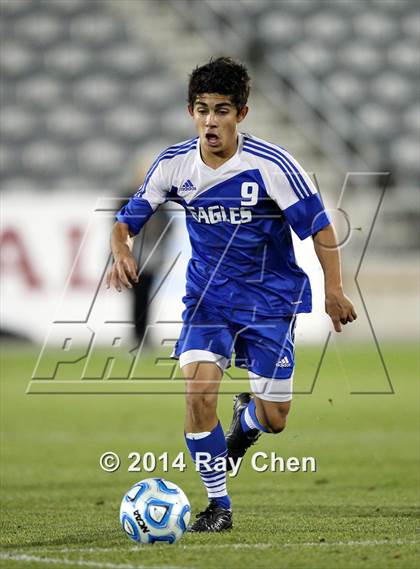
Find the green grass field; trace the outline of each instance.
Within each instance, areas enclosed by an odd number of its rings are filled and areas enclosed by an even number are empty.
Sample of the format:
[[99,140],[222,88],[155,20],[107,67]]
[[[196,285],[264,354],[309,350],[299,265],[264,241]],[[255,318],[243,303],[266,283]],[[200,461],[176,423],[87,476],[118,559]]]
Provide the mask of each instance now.
[[[0,566],[9,568],[74,567],[102,567],[110,569],[187,567],[209,569],[247,568],[402,568],[419,567],[418,508],[418,363],[415,347],[385,345],[382,350],[396,394],[349,394],[353,391],[388,391],[388,386],[376,352],[367,346],[346,348],[333,343],[328,350],[313,393],[295,396],[287,428],[280,436],[266,435],[256,448],[287,457],[315,456],[318,472],[254,472],[247,460],[237,478],[228,482],[234,506],[234,530],[222,535],[186,535],[178,545],[134,546],[119,528],[118,511],[122,495],[137,480],[159,474],[183,487],[197,513],[206,503],[204,491],[189,459],[186,472],[156,470],[155,474],[127,472],[129,451],[176,454],[184,448],[182,424],[184,403],[182,395],[25,394],[38,351],[4,346],[1,380],[2,432],[1,491],[2,540]],[[295,384],[304,391],[311,385],[320,350],[300,348]],[[104,473],[99,466],[99,456],[110,449],[121,455],[122,465],[116,473]],[[225,428],[231,419],[232,395],[222,395],[220,401],[220,417]],[[149,357],[143,369],[154,376],[153,357]],[[223,387],[235,392],[235,382],[231,380]],[[69,378],[75,371],[68,365],[65,372]]]

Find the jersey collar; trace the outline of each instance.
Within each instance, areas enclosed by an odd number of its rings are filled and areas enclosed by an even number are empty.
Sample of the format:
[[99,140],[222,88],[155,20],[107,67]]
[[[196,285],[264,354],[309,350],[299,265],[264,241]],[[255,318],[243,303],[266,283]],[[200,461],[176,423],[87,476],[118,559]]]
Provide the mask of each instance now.
[[198,142],[196,152],[196,160],[199,168],[207,172],[211,172],[219,174],[234,167],[239,163],[243,145],[244,137],[244,133],[238,133],[238,142],[237,149],[234,155],[216,169],[209,167],[202,159],[200,149],[200,142],[198,138]]

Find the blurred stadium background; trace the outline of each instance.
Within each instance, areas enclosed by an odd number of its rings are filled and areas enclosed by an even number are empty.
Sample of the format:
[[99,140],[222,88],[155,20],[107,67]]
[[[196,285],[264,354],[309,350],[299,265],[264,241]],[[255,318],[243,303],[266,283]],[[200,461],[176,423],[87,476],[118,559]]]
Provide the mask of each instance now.
[[[2,217],[1,228],[1,416],[2,544],[0,567],[70,566],[144,566],[245,567],[251,558],[254,567],[312,567],[337,568],[418,567],[416,509],[418,498],[418,262],[419,50],[420,20],[418,1],[399,0],[278,1],[270,0],[0,0],[0,158]],[[301,317],[298,326],[297,391],[287,430],[279,437],[265,437],[257,448],[283,456],[316,456],[320,471],[312,476],[270,473],[259,476],[247,464],[232,488],[237,516],[236,529],[230,536],[186,536],[178,549],[131,549],[117,522],[120,498],[130,485],[149,474],[127,471],[129,451],[177,454],[184,446],[181,419],[183,382],[157,382],[168,354],[178,331],[188,249],[182,212],[172,206],[138,239],[137,250],[151,300],[146,337],[149,347],[136,371],[150,382],[114,381],[76,381],[82,377],[103,379],[116,336],[135,344],[132,294],[106,291],[104,282],[113,212],[135,190],[157,151],[195,135],[185,110],[187,77],[193,67],[221,54],[240,58],[249,66],[253,79],[251,110],[243,129],[288,148],[316,179],[342,239],[346,289],[354,301],[360,318],[340,336],[333,335],[321,367],[320,358],[331,326],[322,311],[322,278],[309,240],[297,244],[299,261],[310,273],[315,291],[315,313]],[[180,484],[190,498],[195,513],[204,503],[204,494],[191,467],[187,472],[156,472]],[[45,338],[49,347],[36,377],[55,377],[57,362],[72,358],[77,364],[60,367],[58,381],[32,381],[24,395]],[[243,388],[226,380],[218,409],[223,426],[230,424],[232,395]],[[114,476],[99,470],[98,459],[108,449],[121,453],[122,467]],[[96,331],[94,356],[86,366],[83,360],[90,330]],[[110,379],[126,377],[127,358],[117,358]],[[169,223],[165,238],[149,260],[155,241]],[[53,392],[71,393],[68,397],[34,396]],[[349,215],[349,230],[339,206]],[[228,371],[235,380],[245,372]],[[124,393],[131,394],[108,397],[102,393]],[[78,340],[71,351],[68,337]]]
[[[372,338],[371,324],[379,340],[415,340],[418,333],[417,307],[418,265],[419,49],[420,15],[418,3],[405,0],[278,1],[272,0],[1,0],[1,127],[0,166],[2,190],[1,325],[3,338],[24,338],[41,345],[53,321],[84,321],[97,332],[106,321],[129,322],[132,318],[132,295],[105,292],[102,279],[109,253],[108,244],[113,212],[124,197],[134,192],[143,172],[160,149],[195,135],[185,110],[187,76],[193,67],[221,54],[240,58],[249,66],[253,79],[251,112],[243,129],[286,147],[316,178],[327,206],[333,210],[339,205],[349,214],[350,228],[343,250],[346,286],[356,303],[360,318],[344,335],[344,340],[365,341]],[[163,339],[176,337],[180,315],[188,248],[181,212],[171,207],[168,213],[171,229],[154,276],[148,330],[150,344],[158,345]],[[330,324],[322,313],[321,276],[308,244],[298,244],[299,260],[312,276],[316,293],[315,314],[301,319],[300,339],[322,344]],[[337,225],[344,239],[343,217],[336,211]],[[369,317],[356,287],[356,275]]]

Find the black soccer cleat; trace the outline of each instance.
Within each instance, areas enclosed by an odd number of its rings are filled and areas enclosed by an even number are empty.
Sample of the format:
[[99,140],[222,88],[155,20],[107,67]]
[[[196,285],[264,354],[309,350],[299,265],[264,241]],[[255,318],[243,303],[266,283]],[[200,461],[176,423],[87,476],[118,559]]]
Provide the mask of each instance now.
[[190,532],[219,532],[231,529],[233,525],[232,520],[232,514],[231,510],[220,507],[213,499],[205,510],[196,515],[196,520],[189,529]]
[[243,431],[240,418],[243,411],[252,399],[249,393],[240,393],[239,395],[235,396],[233,408],[233,416],[231,424],[228,431],[225,436],[228,452],[227,456],[228,460],[226,465],[227,471],[232,470],[232,460],[236,463],[237,459],[243,457],[250,446],[256,443],[261,434],[261,432],[257,429],[252,429],[246,432]]

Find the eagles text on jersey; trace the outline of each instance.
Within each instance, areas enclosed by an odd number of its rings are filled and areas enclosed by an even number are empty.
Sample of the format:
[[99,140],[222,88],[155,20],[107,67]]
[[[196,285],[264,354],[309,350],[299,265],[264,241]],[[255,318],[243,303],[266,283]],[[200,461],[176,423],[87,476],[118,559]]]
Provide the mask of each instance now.
[[198,301],[209,306],[221,306],[251,311],[260,316],[285,316],[299,312],[311,312],[311,292],[308,277],[296,262],[292,242],[290,226],[302,240],[315,233],[330,223],[318,193],[310,178],[295,159],[283,148],[240,132],[236,154],[216,169],[212,169],[202,161],[198,137],[173,146],[161,153],[152,165],[140,189],[117,215],[117,220],[127,224],[133,234],[137,234],[159,205],[169,200],[179,202],[186,211],[186,223],[192,247],[192,254],[187,271],[186,294],[183,300],[187,306]]

